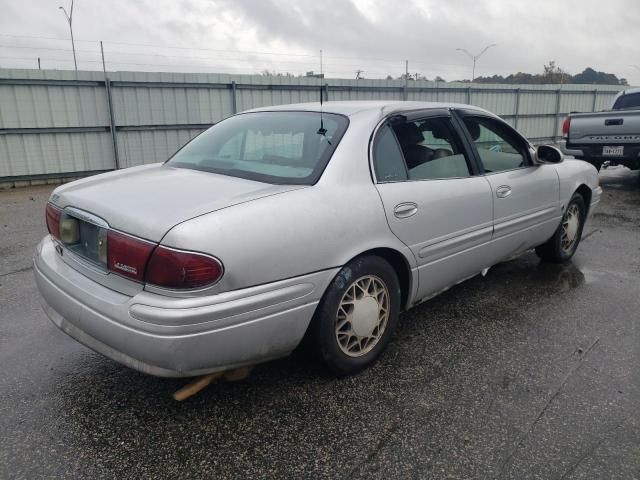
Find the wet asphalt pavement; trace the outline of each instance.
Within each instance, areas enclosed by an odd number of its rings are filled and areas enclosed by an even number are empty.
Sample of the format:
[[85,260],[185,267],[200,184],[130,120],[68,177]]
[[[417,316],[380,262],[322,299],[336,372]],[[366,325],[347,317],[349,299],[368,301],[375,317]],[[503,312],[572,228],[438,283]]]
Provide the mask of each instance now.
[[640,479],[640,177],[623,168],[603,171],[604,201],[585,228],[583,240],[572,263],[562,266],[541,264],[533,253],[493,268],[485,278],[477,277],[402,315],[396,338],[376,366],[355,377],[339,380],[326,376],[301,355],[259,366],[245,382],[213,385],[184,403],[176,403],[170,395],[186,381],[154,378],[129,370],[81,346],[57,330],[41,310],[30,264],[33,248],[45,232],[43,208],[52,186],[0,191],[0,478],[389,478]]

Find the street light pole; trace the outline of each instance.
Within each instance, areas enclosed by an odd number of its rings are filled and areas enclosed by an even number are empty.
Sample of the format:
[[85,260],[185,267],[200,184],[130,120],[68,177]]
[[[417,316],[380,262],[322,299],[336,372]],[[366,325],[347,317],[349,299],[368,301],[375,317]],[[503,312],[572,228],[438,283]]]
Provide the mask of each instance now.
[[63,12],[68,22],[70,30],[72,47],[74,62],[75,71],[77,72],[77,65],[75,47],[73,34],[72,23],[73,10],[74,0],[71,0],[70,12],[68,14],[64,6],[58,6]]
[[487,46],[486,46],[481,52],[476,55],[471,54],[468,50],[461,48],[457,48],[456,51],[459,51],[465,53],[468,57],[472,59],[473,64],[472,71],[472,78],[471,82],[474,82],[475,78],[475,74],[476,64],[477,60],[489,49],[493,47],[497,46],[497,44],[491,44]]

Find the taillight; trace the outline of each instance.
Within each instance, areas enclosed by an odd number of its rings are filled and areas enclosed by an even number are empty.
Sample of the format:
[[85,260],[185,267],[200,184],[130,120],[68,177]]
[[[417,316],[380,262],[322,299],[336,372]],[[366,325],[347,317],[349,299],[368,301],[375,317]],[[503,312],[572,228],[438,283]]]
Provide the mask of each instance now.
[[564,139],[568,139],[569,138],[569,134],[571,117],[567,116],[564,121],[562,125],[562,135]]
[[144,278],[145,267],[150,256],[156,244],[114,231],[109,230],[107,234],[107,262],[109,270],[120,275],[142,282]]
[[[222,263],[214,257],[202,253],[179,250],[166,247],[116,231],[103,228],[97,233],[97,257],[101,263],[105,263],[109,271],[139,282],[144,282],[168,289],[194,289],[214,284],[222,277],[224,269]],[[78,221],[70,217],[63,217],[61,209],[48,202],[45,213],[47,227],[51,235],[60,241],[63,236],[66,244],[76,243],[80,235]]]
[[213,257],[201,253],[176,250],[159,245],[154,251],[147,266],[145,278],[146,282],[160,287],[172,289],[190,289],[199,288],[210,285],[218,281],[223,276],[223,267],[220,261]]
[[46,222],[49,233],[56,239],[60,240],[60,222],[62,210],[50,203],[47,203],[45,213]]

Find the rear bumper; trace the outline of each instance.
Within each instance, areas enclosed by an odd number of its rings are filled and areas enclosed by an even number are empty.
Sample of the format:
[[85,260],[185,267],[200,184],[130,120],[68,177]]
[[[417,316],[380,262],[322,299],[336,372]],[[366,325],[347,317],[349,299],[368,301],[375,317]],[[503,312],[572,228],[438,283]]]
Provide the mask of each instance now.
[[90,348],[124,365],[155,376],[178,377],[198,375],[261,362],[287,355],[298,345],[305,332],[323,292],[339,269],[333,269],[260,286],[204,297],[174,298],[143,291],[131,297],[108,289],[68,266],[56,251],[52,240],[48,236],[38,245],[34,258],[34,273],[42,298],[43,308],[54,324],[69,335]]
[[[573,144],[569,143],[565,140],[560,141],[560,148],[565,154],[574,156],[588,161],[592,163],[597,163],[601,164],[607,161],[611,163],[627,165],[638,165],[640,162],[640,144],[622,144],[615,141],[593,144]],[[604,146],[624,146],[624,155],[620,156],[605,156],[602,154]]]
[[559,147],[561,151],[562,151],[564,155],[571,156],[578,158],[582,158],[584,154],[582,150],[574,148],[568,148],[566,139],[562,139],[559,143]]

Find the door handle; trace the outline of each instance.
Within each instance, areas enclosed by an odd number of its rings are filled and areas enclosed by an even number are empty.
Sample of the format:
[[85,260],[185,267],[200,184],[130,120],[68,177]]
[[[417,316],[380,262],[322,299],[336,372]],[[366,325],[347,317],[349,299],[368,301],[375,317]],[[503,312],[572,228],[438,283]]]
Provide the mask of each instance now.
[[409,202],[404,202],[395,206],[394,211],[394,215],[398,218],[405,218],[410,217],[417,213],[418,207],[417,203]]
[[496,196],[499,198],[505,198],[511,195],[512,191],[510,186],[504,185],[503,186],[499,186],[496,190]]

